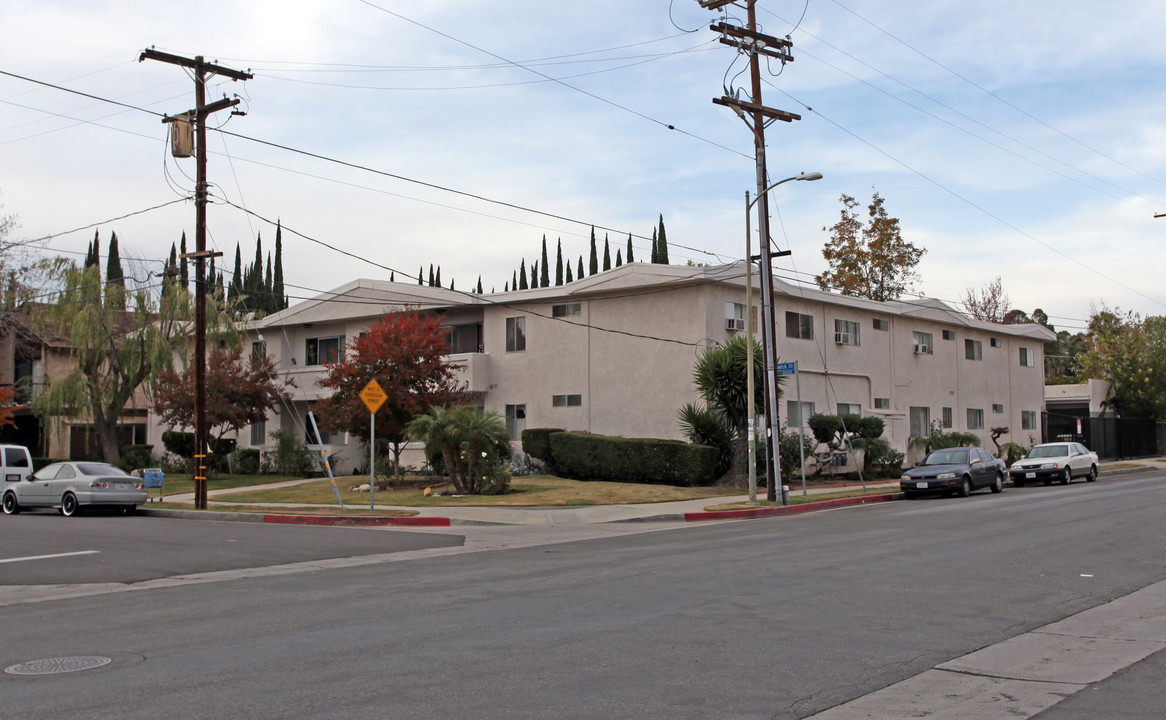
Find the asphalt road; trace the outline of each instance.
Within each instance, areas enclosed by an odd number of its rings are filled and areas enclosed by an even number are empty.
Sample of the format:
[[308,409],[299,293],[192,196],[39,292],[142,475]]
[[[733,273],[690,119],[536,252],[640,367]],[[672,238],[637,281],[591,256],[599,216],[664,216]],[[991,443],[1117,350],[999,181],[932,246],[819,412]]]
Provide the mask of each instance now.
[[[1164,580],[1166,476],[1143,474],[1063,487],[1008,489],[1005,494],[900,502],[816,514],[669,529],[656,525],[570,529],[575,542],[563,542],[562,528],[473,529],[436,532],[254,526],[145,518],[22,516],[0,518],[0,560],[98,548],[110,573],[87,569],[83,555],[0,565],[0,668],[51,657],[109,657],[104,667],[50,675],[0,675],[0,717],[153,718],[157,716],[259,718],[802,718],[917,676],[936,666]],[[1118,691],[1133,713],[1154,706],[1164,663],[1160,653],[1078,693],[1039,716],[1043,720],[1157,715],[1057,715],[1094,698],[1112,710]],[[12,586],[18,574],[41,585]]]

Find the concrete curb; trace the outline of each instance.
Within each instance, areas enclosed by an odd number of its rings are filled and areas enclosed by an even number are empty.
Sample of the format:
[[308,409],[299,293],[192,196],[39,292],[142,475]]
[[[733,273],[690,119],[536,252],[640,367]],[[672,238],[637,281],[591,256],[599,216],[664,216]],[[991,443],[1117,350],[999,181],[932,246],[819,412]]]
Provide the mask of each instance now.
[[889,493],[881,495],[874,495],[843,498],[775,507],[755,508],[736,510],[696,512],[684,514],[683,519],[688,522],[747,519],[780,515],[786,515],[845,507],[887,502],[903,498],[902,493]]
[[283,524],[356,526],[376,527],[381,526],[431,527],[448,527],[452,524],[450,518],[417,516],[403,517],[382,517],[276,514],[164,509],[139,508],[137,512],[142,516],[238,522],[249,522]]

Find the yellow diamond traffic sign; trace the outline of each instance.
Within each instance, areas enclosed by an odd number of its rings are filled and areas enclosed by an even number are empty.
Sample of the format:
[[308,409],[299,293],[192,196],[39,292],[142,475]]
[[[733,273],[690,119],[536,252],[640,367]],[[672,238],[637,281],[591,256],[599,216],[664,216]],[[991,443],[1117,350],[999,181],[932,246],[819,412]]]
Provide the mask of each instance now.
[[387,399],[387,395],[376,380],[372,379],[361,392],[359,396],[371,413],[375,414]]

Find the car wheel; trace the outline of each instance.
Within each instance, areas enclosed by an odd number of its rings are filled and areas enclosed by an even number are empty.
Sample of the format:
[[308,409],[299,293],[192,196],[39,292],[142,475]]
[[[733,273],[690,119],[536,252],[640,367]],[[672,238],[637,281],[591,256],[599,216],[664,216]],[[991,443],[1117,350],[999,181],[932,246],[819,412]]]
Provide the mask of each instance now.
[[1096,465],[1091,466],[1089,475],[1087,477],[1087,482],[1096,482],[1098,475],[1098,469]]
[[71,493],[67,493],[62,498],[61,513],[66,516],[72,516],[77,514],[79,510],[79,506],[76,497]]
[[1072,474],[1071,467],[1067,466],[1066,465],[1063,476],[1060,480],[1061,484],[1066,485],[1070,484],[1072,480]]
[[4,514],[13,515],[20,512],[20,507],[14,493],[11,492],[4,494],[2,504]]
[[971,493],[972,490],[969,478],[965,477],[961,480],[961,484],[958,493],[960,497],[968,497]]
[[994,483],[990,486],[991,492],[997,494],[1003,491],[1003,473],[997,473],[995,477]]

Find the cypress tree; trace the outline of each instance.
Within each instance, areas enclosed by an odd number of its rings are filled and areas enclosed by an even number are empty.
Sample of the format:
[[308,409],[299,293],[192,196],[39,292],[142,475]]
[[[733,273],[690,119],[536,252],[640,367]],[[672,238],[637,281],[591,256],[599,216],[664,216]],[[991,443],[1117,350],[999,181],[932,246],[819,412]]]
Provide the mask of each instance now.
[[441,276],[440,271],[440,267],[438,264],[435,277],[435,287],[442,287]]
[[546,240],[546,237],[544,233],[542,241],[540,284],[541,287],[550,287],[549,269],[549,265]]
[[169,258],[165,261],[163,273],[161,281],[161,293],[162,297],[166,297],[172,291],[175,284],[174,274],[177,272],[176,265],[176,248],[173,242]]
[[434,269],[431,263],[429,267],[429,271],[428,286],[430,287],[434,287]]
[[505,282],[507,283],[504,283],[504,292],[509,292],[509,282]]
[[277,220],[274,278],[272,289],[274,301],[273,305],[274,311],[279,311],[288,307],[285,296],[284,276],[282,258],[282,249],[281,228],[280,221]]
[[265,313],[270,313],[275,312],[276,308],[275,297],[273,293],[273,275],[272,260],[269,253],[267,260],[264,287],[264,292],[261,306]]
[[99,229],[95,233],[94,239],[88,247],[85,262],[83,268],[87,269],[92,266],[100,266],[99,249]]
[[390,277],[390,282],[395,282],[395,273],[392,271],[391,270]]
[[540,287],[539,275],[538,270],[538,261],[533,259],[531,267],[531,287],[536,288]]
[[479,274],[476,290],[477,294],[483,294],[483,289],[481,280],[481,276]]
[[654,264],[658,263],[657,234],[656,229],[654,227],[651,240],[651,250],[650,263]]
[[455,280],[453,279],[451,279],[450,289],[451,291],[455,290]]
[[585,277],[584,270],[582,255],[580,255],[578,259],[577,274],[577,279],[581,280]]
[[[260,295],[263,293],[263,268],[261,238],[261,234],[257,234],[257,242],[255,258],[253,264],[247,284],[247,301],[249,309],[254,310],[262,307]],[[209,275],[208,279],[213,281],[213,275]]]
[[189,291],[190,286],[189,267],[187,258],[181,257],[187,254],[187,246],[185,232],[183,231],[180,242],[179,261],[178,267],[179,269],[179,282],[182,289]]
[[109,244],[106,273],[106,301],[108,307],[125,310],[125,287],[124,272],[121,264],[117,236],[113,231]]
[[511,289],[517,290],[518,288],[517,271],[513,271],[512,278],[510,285]]
[[605,239],[603,259],[603,270],[606,271],[611,269],[611,258],[608,238],[605,234]]
[[658,261],[661,264],[669,264],[669,258],[665,227],[661,213],[659,220],[658,245],[657,251]]
[[627,261],[630,265],[634,261],[632,239],[630,232],[627,241]]
[[615,266],[619,268],[623,264],[621,251],[618,248],[616,257]]
[[589,266],[588,267],[590,275],[598,274],[599,266],[598,259],[594,226],[593,226],[591,230]]
[[567,263],[565,271],[565,282],[569,284],[574,281],[572,274],[571,264]]
[[423,267],[419,265],[419,271],[417,277],[417,281],[418,285],[423,285]]
[[228,289],[228,300],[233,303],[240,303],[242,296],[243,283],[242,274],[241,251],[239,244],[237,242],[236,252],[234,261],[235,265],[232,277],[231,283]]
[[520,264],[519,276],[518,281],[519,283],[518,288],[521,290],[529,289],[526,271],[525,260],[523,259]]
[[564,283],[563,266],[561,243],[561,238],[559,238],[557,245],[555,280],[555,286],[560,286]]

